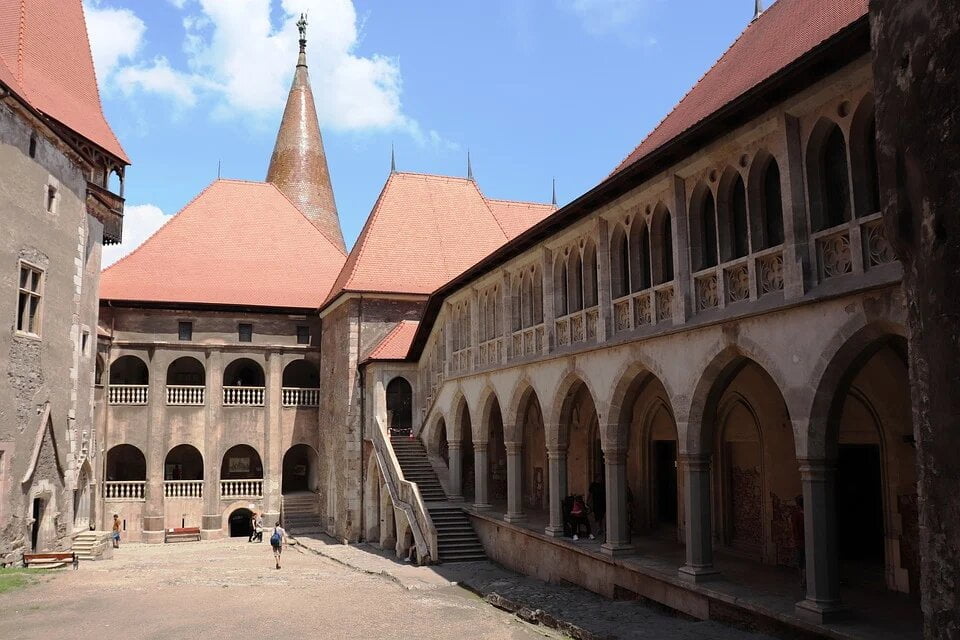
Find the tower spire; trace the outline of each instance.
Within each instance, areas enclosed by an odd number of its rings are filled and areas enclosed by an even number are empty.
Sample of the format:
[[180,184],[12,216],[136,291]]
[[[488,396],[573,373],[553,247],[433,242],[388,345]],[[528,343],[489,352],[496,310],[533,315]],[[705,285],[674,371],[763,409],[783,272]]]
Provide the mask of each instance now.
[[306,14],[302,14],[297,24],[299,32],[299,57],[265,181],[272,183],[335,245],[345,252],[345,244],[343,238],[307,68],[306,53]]
[[754,21],[760,16],[763,11],[762,0],[755,0],[755,6]]
[[391,143],[391,165],[390,170],[391,174],[396,172],[395,152],[393,143],[392,145]]
[[552,204],[555,208],[557,206],[556,185],[556,180],[554,177],[552,180]]
[[467,151],[467,179],[474,180],[471,158],[469,148]]

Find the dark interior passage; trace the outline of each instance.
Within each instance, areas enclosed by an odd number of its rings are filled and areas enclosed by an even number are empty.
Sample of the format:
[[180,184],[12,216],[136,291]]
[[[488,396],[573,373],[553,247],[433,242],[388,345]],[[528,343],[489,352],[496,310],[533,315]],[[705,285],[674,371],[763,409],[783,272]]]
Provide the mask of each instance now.
[[884,566],[884,532],[883,519],[880,447],[874,444],[840,444],[836,484],[837,498],[839,547],[842,561]]
[[252,513],[249,509],[242,508],[234,511],[229,518],[229,525],[230,537],[249,537],[252,529],[251,523]]
[[676,456],[676,441],[659,441],[654,441],[655,487],[656,513],[657,522],[667,524],[677,525],[677,479]]

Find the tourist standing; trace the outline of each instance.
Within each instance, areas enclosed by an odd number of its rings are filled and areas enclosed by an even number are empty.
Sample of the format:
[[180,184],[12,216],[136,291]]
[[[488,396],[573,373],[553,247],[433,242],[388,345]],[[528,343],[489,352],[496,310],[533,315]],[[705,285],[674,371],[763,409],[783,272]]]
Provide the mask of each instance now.
[[254,529],[255,539],[258,543],[262,543],[263,535],[263,518],[262,514],[257,514],[254,523]]
[[286,532],[281,526],[279,521],[277,521],[274,528],[270,539],[270,543],[274,554],[277,569],[281,569],[280,560],[283,548],[286,541]]
[[120,544],[120,538],[121,522],[117,513],[113,515],[112,536],[113,548],[119,548]]

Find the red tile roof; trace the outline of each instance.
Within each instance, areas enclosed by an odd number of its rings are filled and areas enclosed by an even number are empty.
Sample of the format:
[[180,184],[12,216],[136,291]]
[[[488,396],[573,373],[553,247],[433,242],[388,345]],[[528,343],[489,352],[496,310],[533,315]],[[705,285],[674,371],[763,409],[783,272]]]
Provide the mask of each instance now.
[[209,186],[137,249],[104,271],[101,278],[100,297],[105,300],[262,306],[294,308],[317,308],[326,297],[346,258],[273,184],[219,179]]
[[406,357],[419,323],[415,321],[404,320],[395,326],[371,352],[365,361],[401,360]]
[[429,294],[454,277],[554,210],[552,206],[489,200],[484,197],[473,180],[463,178],[396,172],[390,175],[333,288],[329,300],[343,292],[364,292]]
[[[129,161],[123,149],[103,115],[89,43],[81,0],[0,0],[0,65],[7,68],[0,71],[0,79],[34,108],[64,125],[125,162]],[[11,75],[16,84],[9,84]]]
[[710,70],[701,78],[672,111],[612,173],[618,172],[669,142],[760,83],[773,76],[799,58],[867,14],[868,0],[778,0],[749,25]]

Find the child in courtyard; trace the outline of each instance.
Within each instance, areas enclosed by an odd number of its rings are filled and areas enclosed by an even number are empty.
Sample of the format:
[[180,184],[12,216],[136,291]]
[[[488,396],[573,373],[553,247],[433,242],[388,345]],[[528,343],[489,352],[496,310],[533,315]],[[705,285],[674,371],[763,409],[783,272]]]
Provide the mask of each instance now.
[[286,539],[286,533],[277,520],[270,539],[270,543],[272,547],[276,563],[276,568],[277,570],[281,569],[280,560],[282,552]]
[[120,538],[121,522],[119,518],[118,514],[114,514],[113,517],[112,534],[113,548],[119,548],[120,544]]

